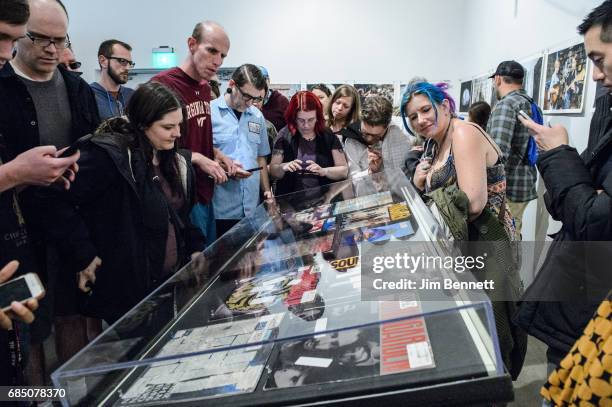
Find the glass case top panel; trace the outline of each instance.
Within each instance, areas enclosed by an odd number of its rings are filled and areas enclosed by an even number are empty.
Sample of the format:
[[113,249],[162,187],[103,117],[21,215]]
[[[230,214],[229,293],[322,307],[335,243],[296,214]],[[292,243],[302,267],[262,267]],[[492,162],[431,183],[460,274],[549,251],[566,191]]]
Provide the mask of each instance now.
[[[460,309],[478,309],[486,314],[490,305],[485,295],[459,299],[455,290],[449,290],[446,298],[429,299],[408,290],[402,298],[391,301],[366,299],[362,293],[363,255],[369,246],[384,247],[395,244],[411,244],[432,255],[441,255],[453,249],[442,240],[438,226],[405,176],[399,171],[389,171],[355,180],[350,180],[282,196],[259,206],[254,215],[244,219],[111,327],[58,371],[59,375],[82,370],[168,360],[181,355],[195,355],[269,344],[288,339],[308,341],[313,348],[325,338],[338,337],[342,331],[361,329],[378,331],[382,325]],[[490,345],[495,333],[485,326],[492,320],[484,315],[480,318]]]

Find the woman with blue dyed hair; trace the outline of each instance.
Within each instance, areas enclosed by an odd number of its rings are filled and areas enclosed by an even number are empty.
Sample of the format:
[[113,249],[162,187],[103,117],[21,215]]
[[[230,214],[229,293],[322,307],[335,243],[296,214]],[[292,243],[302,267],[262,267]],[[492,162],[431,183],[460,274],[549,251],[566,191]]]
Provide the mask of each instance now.
[[455,111],[455,102],[447,92],[448,85],[444,83],[433,84],[426,82],[418,82],[409,85],[402,98],[401,112],[404,125],[410,133],[420,135],[426,139],[425,149],[413,176],[413,183],[419,190],[427,192],[456,183],[460,190],[466,194],[469,200],[469,221],[478,218],[486,206],[498,215],[503,211],[504,226],[509,237],[514,240],[514,226],[511,214],[503,204],[505,200],[506,181],[502,154],[496,144],[482,128],[472,123],[465,122],[457,118]]
[[[475,277],[494,280],[494,290],[485,290],[492,301],[502,360],[513,378],[517,377],[522,367],[527,345],[526,334],[511,323],[511,317],[516,311],[516,302],[522,290],[516,261],[516,249],[512,243],[515,239],[515,230],[512,217],[505,204],[506,181],[503,156],[496,144],[480,126],[457,119],[455,112],[455,103],[447,92],[447,85],[443,83],[418,82],[408,86],[401,103],[402,118],[408,131],[417,133],[426,139],[426,146],[422,157],[414,172],[413,180],[414,186],[428,194],[436,204],[444,221],[452,232],[455,239],[471,241],[471,245],[462,245],[463,254],[477,255],[488,252],[491,258],[485,261],[484,268]],[[446,205],[443,211],[439,205]]]

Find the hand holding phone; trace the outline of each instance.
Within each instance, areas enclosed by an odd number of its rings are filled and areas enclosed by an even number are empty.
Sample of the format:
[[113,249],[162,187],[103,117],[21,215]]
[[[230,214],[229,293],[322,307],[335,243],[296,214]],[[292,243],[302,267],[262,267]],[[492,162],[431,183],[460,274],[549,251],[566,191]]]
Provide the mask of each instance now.
[[34,318],[33,311],[38,308],[38,300],[44,296],[44,289],[37,275],[32,272],[14,279],[10,279],[19,266],[18,261],[12,261],[5,266],[0,272],[0,289],[0,326],[4,329],[10,329],[12,326],[11,317],[19,319],[26,323],[31,323]]
[[73,155],[78,151],[78,147],[75,145],[77,144],[73,144],[69,146],[57,157],[60,158],[64,158],[69,157]]
[[523,110],[519,110],[517,114],[526,120],[531,121],[533,121],[531,117],[525,112]]

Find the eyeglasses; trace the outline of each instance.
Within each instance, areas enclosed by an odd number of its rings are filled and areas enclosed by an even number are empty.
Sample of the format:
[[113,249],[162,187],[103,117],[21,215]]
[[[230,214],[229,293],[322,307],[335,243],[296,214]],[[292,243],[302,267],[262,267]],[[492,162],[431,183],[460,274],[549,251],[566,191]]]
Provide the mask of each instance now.
[[28,32],[26,35],[33,43],[33,44],[42,48],[46,48],[52,44],[54,45],[56,49],[64,49],[70,47],[70,41],[67,37],[61,38],[50,38],[42,36],[38,34]]
[[257,103],[263,101],[263,97],[260,96],[256,97],[242,91],[239,86],[236,86],[239,92],[242,96],[245,102],[249,102],[252,101],[253,103]]
[[73,62],[66,64],[67,67],[73,70],[79,69],[83,63],[76,61],[74,62]]
[[385,128],[382,132],[377,134],[364,131],[362,127],[361,132],[364,137],[369,137],[373,138],[378,139],[382,138],[386,133],[388,128]]
[[106,56],[107,59],[112,60],[116,60],[120,65],[124,67],[129,66],[130,68],[134,68],[135,64],[133,61],[118,57],[110,56]]
[[316,121],[316,117],[313,117],[308,119],[296,118],[296,123],[301,126],[303,126],[307,124],[310,125],[315,123]]

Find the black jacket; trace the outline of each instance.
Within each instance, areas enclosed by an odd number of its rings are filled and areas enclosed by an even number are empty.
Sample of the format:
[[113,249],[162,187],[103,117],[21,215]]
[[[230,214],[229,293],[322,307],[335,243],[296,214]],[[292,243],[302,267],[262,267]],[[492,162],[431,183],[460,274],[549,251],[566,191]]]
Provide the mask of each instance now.
[[361,131],[361,121],[355,121],[339,131],[338,133],[342,139],[342,143],[345,143],[347,138],[353,139],[365,145],[368,145],[363,138]]
[[141,150],[127,147],[126,135],[105,134],[93,136],[87,136],[78,142],[81,153],[78,176],[68,192],[59,192],[49,201],[50,213],[46,218],[53,242],[58,245],[62,259],[70,259],[66,272],[73,274],[89,265],[96,255],[102,259],[102,266],[97,270],[95,287],[85,310],[86,315],[103,318],[108,321],[114,321],[125,313],[167,277],[162,275],[169,218],[176,228],[179,266],[185,264],[191,253],[204,249],[204,239],[200,231],[190,223],[189,215],[195,199],[194,178],[190,152],[181,149],[179,159],[183,164],[183,182],[186,187],[185,202],[177,214],[171,210],[159,186],[151,175],[148,164]]
[[[0,72],[0,99],[2,103],[2,109],[0,109],[0,132],[4,135],[7,145],[7,150],[11,158],[29,149],[40,145],[37,117],[34,103],[25,85],[16,74],[11,65],[7,63]],[[76,74],[68,71],[60,65],[59,69],[65,82],[72,115],[72,123],[71,142],[74,142],[85,135],[93,132],[99,124],[100,120],[94,94],[88,84]]]
[[567,353],[578,338],[594,312],[612,286],[612,270],[609,265],[612,254],[612,173],[612,96],[606,95],[597,100],[595,113],[592,120],[587,148],[580,157],[575,149],[568,146],[561,146],[540,155],[537,165],[547,189],[546,202],[548,210],[553,218],[562,222],[562,229],[556,235],[545,261],[534,282],[526,292],[523,302],[514,320],[529,333],[549,345],[549,360],[556,363]]
[[[5,160],[11,160],[24,151],[40,145],[38,122],[35,106],[26,86],[8,62],[0,71],[0,100],[2,104],[0,111],[0,133],[3,137],[4,145]],[[68,71],[61,64],[58,68],[64,80],[71,109],[72,127],[70,138],[72,143],[95,130],[100,122],[94,95],[90,87],[80,76]],[[20,196],[20,200],[26,221],[32,238],[37,241],[41,240],[40,227],[42,220],[39,216],[45,212],[45,208],[40,206],[37,195],[41,188],[35,188],[29,187]]]
[[[342,148],[338,139],[329,129],[325,129],[323,133],[315,137],[316,163],[324,168],[334,166],[334,161],[332,153],[332,149],[337,149],[341,150]],[[278,150],[283,151],[283,161],[288,162],[297,159],[300,135],[298,131],[293,136],[286,125],[279,133],[275,143],[274,150]],[[300,175],[295,173],[287,172],[281,179],[277,180],[276,186],[275,195],[282,195],[295,192],[298,186],[297,179]],[[319,186],[321,186],[336,182],[326,177],[318,177],[319,182]]]

